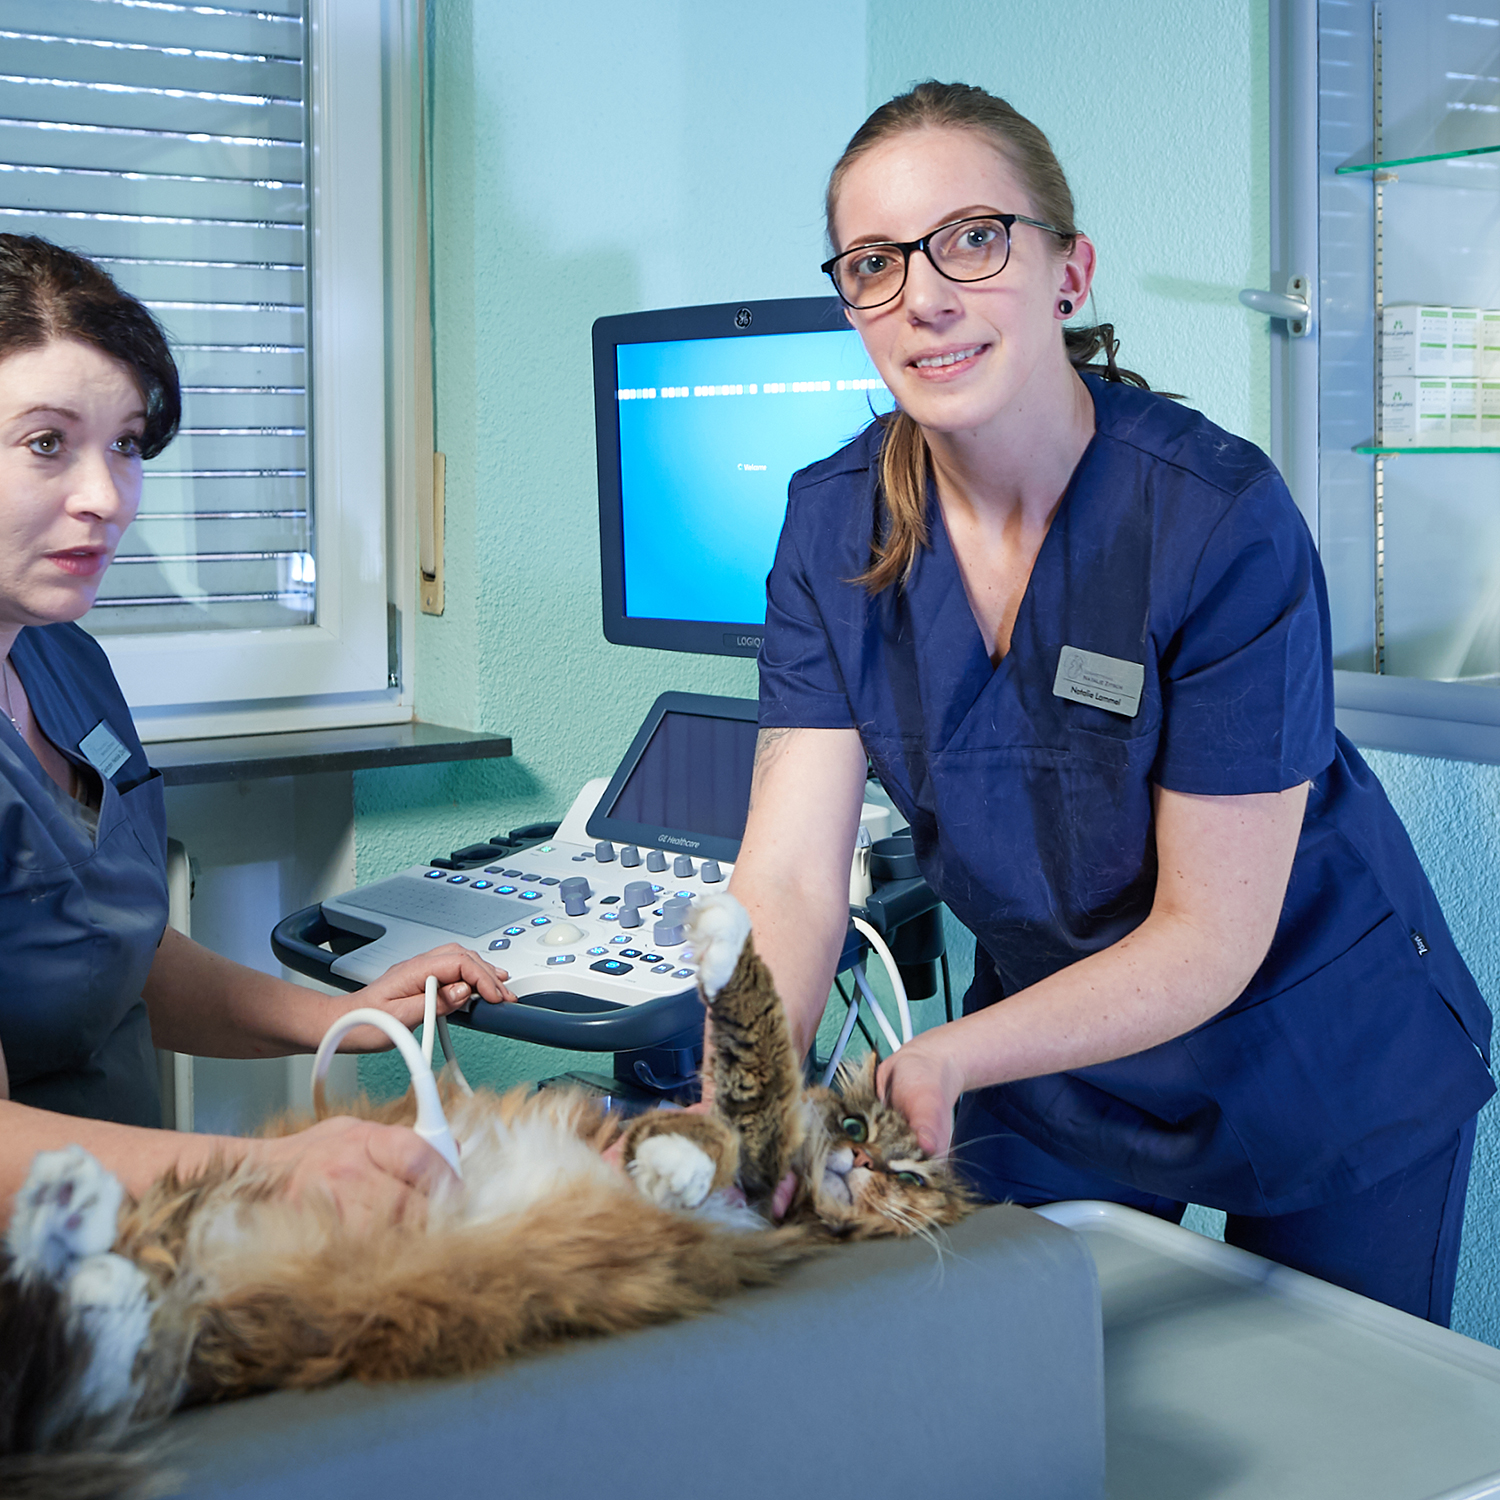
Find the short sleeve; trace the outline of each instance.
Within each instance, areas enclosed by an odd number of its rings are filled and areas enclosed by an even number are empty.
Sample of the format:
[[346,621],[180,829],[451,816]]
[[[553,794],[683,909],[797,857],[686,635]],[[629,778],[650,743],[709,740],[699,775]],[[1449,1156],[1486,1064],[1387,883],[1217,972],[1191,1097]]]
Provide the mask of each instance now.
[[788,511],[767,585],[766,629],[759,657],[759,725],[763,727],[852,728],[854,721],[810,575],[806,570],[798,537],[798,522],[802,510],[793,500]]
[[1238,496],[1212,532],[1197,562],[1182,623],[1161,658],[1163,720],[1153,779],[1164,788],[1191,794],[1230,795],[1280,791],[1317,777],[1333,760],[1335,728],[1326,586],[1312,540],[1279,475],[1272,473]]

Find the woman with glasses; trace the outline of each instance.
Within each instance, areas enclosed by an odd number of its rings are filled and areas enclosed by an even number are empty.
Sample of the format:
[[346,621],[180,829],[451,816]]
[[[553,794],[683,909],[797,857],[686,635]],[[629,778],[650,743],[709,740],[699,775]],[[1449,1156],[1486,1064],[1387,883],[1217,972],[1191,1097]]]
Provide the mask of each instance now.
[[1225,1209],[1230,1241],[1443,1323],[1449,1316],[1475,1113],[1494,1090],[1484,1059],[1491,1023],[1401,825],[1356,749],[1335,732],[1326,595],[1315,547],[1280,478],[1264,454],[1116,368],[1111,331],[1066,328],[1089,294],[1096,251],[1075,224],[1070,190],[1044,135],[1002,101],[968,86],[927,83],[875,111],[835,166],[828,191],[829,275],[898,407],[836,455],[796,475],[768,594],[757,774],[734,888],[748,906],[802,1046],[811,1045],[846,926],[847,867],[869,759],[912,830],[926,879],[977,939],[975,979],[960,1019],[925,1032],[881,1065],[880,1082],[934,1152],[951,1148],[986,1195],[1027,1204],[1084,1197],[1119,1201],[1176,1221],[1189,1201]]
[[[216,1157],[254,1156],[296,1191],[312,1186],[329,1192],[343,1215],[386,1218],[421,1209],[421,1193],[447,1168],[413,1132],[344,1118],[274,1142],[161,1131],[153,1044],[216,1057],[259,1057],[313,1050],[335,1018],[356,1005],[373,1004],[414,1025],[422,1013],[425,976],[436,973],[444,1012],[472,999],[509,1000],[502,973],[456,944],[403,963],[353,998],[324,996],[224,960],[167,927],[165,811],[160,776],[152,771],[104,652],[75,622],[88,611],[142,496],[142,463],[171,443],[180,415],[178,375],[165,339],[148,310],[84,258],[36,237],[0,234],[0,863],[0,1225],[37,1152],[80,1143],[136,1192],[172,1166],[186,1173]],[[355,1033],[350,1041],[383,1047],[379,1033]]]

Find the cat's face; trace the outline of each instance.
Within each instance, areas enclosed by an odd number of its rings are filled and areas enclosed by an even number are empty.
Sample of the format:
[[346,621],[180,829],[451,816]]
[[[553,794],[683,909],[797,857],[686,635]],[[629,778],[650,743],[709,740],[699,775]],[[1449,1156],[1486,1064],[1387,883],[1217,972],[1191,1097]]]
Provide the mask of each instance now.
[[801,1172],[807,1204],[821,1221],[842,1237],[855,1238],[928,1232],[963,1218],[976,1202],[947,1161],[930,1159],[922,1150],[911,1126],[900,1112],[880,1099],[874,1087],[875,1058],[841,1069],[834,1090],[810,1089],[807,1098],[805,1164]]

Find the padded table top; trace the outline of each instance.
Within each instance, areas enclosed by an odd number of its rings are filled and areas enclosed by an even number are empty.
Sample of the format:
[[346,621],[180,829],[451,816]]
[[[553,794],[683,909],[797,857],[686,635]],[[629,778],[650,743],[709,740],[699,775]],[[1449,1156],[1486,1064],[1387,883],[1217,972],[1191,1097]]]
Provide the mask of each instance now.
[[1100,1279],[1105,1345],[1107,1488],[1111,1500],[1470,1500],[1500,1496],[1500,1351],[1373,1301],[1130,1209],[1105,1203],[1063,1203],[1037,1212],[1080,1233],[1095,1259]]

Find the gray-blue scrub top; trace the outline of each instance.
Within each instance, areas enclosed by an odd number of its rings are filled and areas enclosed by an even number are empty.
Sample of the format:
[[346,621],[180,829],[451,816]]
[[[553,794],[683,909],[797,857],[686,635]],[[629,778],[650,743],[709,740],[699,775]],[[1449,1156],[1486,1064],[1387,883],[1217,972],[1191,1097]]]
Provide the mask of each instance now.
[[5,715],[0,720],[0,1033],[14,1101],[75,1115],[149,1126],[161,1124],[156,1065],[142,990],[167,921],[165,809],[160,774],[151,770],[106,655],[76,624],[22,629],[10,656],[43,733],[76,765],[91,764],[80,743],[88,739],[97,760],[124,759],[105,777],[96,831],[49,778]]

